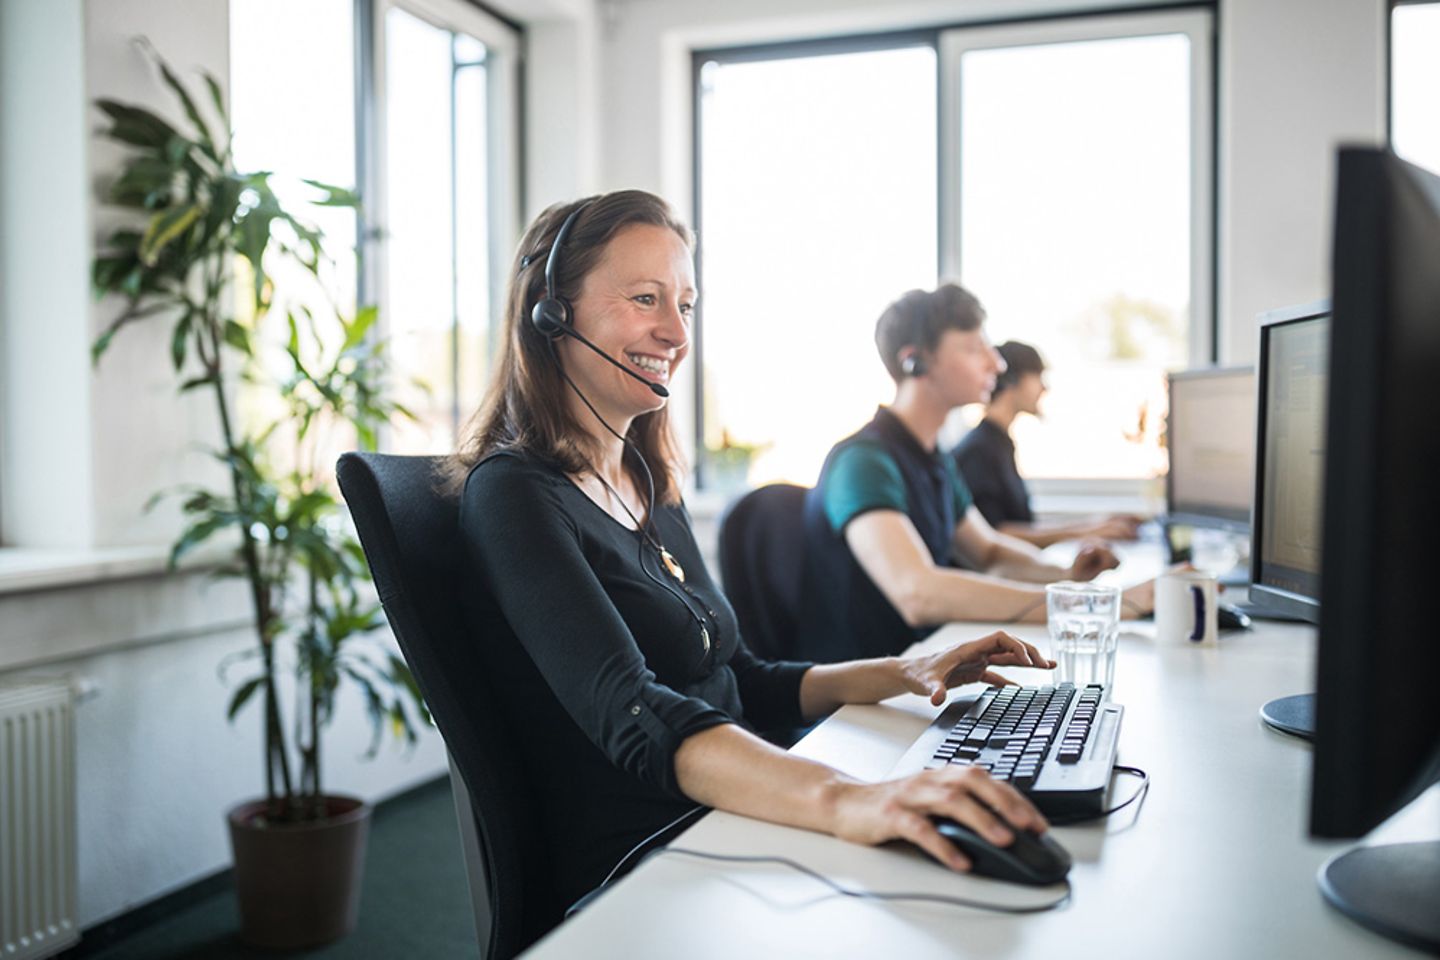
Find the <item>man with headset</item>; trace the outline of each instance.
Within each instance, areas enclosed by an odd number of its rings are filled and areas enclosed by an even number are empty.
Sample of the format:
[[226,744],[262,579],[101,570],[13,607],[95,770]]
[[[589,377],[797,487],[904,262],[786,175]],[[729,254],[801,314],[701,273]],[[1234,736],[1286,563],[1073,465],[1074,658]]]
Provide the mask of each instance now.
[[[805,505],[806,552],[798,656],[825,662],[897,654],[944,623],[959,620],[994,622],[1045,621],[1044,584],[1061,579],[1087,580],[1119,563],[1111,551],[1100,543],[1084,546],[1068,568],[1046,563],[1036,546],[995,531],[978,510],[952,458],[937,449],[938,434],[948,414],[958,406],[987,401],[1004,366],[981,329],[985,312],[973,294],[953,283],[931,291],[912,290],[884,310],[876,326],[876,346],[897,387],[893,403],[879,409],[870,423],[833,448]],[[1148,614],[1153,604],[1153,583],[1146,582],[1124,591],[1125,609],[1132,615]]]

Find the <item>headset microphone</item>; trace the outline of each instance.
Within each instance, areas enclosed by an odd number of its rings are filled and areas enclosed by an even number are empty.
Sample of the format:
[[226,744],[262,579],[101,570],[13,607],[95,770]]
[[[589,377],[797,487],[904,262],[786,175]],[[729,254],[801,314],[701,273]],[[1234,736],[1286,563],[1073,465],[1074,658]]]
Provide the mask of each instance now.
[[538,332],[552,341],[562,336],[572,337],[624,373],[645,385],[657,396],[668,399],[668,390],[663,386],[648,380],[622,364],[575,330],[571,322],[571,308],[568,302],[556,293],[555,274],[560,250],[575,221],[589,203],[581,204],[567,216],[557,233],[547,258],[545,270],[546,296],[534,305],[531,316],[532,323]]
[[558,331],[558,335],[571,337],[575,339],[622,372],[644,384],[655,394],[660,397],[665,398],[669,396],[668,390],[660,384],[648,380],[626,367],[590,341],[566,323]]

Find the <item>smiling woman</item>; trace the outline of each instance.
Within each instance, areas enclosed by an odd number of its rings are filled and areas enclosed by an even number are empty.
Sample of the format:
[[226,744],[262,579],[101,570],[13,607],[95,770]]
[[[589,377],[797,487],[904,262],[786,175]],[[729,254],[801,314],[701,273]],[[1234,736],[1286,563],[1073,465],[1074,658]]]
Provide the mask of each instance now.
[[[552,916],[618,870],[627,850],[700,804],[871,843],[905,837],[957,870],[970,863],[939,835],[927,815],[953,816],[1004,846],[1018,829],[1044,830],[1044,820],[1020,795],[981,772],[934,771],[884,784],[856,784],[828,767],[789,755],[755,734],[797,727],[846,703],[870,703],[906,692],[926,694],[938,704],[949,687],[977,680],[999,681],[991,665],[1050,666],[1035,649],[1002,632],[917,660],[890,658],[830,665],[761,661],[744,645],[734,612],[705,568],[680,496],[679,464],[663,391],[690,348],[690,319],[697,297],[689,232],[660,198],[631,190],[553,206],[525,234],[513,270],[495,381],[443,480],[459,501],[460,536],[465,546],[462,599],[503,713],[524,733],[525,784],[506,785],[540,816],[554,855],[547,869],[557,894]],[[974,366],[959,349],[932,357],[938,368]]]

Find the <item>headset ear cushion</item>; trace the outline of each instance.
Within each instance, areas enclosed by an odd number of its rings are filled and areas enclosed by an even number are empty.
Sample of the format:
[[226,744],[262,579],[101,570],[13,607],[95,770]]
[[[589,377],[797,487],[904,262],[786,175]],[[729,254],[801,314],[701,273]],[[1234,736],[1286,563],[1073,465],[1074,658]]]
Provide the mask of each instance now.
[[543,336],[553,339],[563,335],[569,319],[567,306],[564,301],[558,298],[546,297],[537,302],[532,310],[531,318],[534,326]]

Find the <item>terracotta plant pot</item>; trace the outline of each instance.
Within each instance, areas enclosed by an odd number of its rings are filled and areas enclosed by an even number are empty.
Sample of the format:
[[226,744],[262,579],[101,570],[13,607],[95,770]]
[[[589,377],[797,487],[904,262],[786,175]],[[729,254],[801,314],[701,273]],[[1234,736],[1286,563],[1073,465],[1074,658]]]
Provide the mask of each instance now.
[[363,867],[372,807],[353,797],[326,796],[327,818],[307,823],[274,825],[264,822],[265,800],[247,802],[232,809],[227,815],[234,859],[234,875],[241,916],[241,938],[250,944],[275,949],[291,949],[328,943],[352,932],[357,922]]

